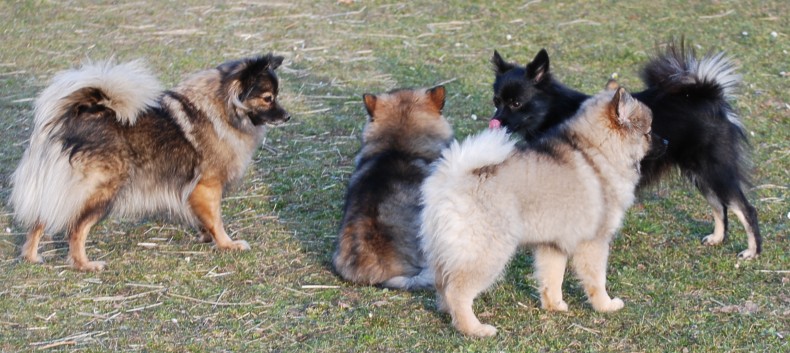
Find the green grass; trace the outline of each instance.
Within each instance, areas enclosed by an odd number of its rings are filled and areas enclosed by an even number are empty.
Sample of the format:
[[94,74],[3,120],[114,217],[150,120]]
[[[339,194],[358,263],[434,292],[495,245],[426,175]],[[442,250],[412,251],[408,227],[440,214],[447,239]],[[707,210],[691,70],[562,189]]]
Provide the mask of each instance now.
[[[272,2],[134,2],[122,5],[83,1],[6,1],[0,4],[0,200],[0,351],[60,350],[65,351],[306,351],[599,352],[777,352],[790,350],[790,241],[788,237],[790,142],[788,75],[790,58],[790,4],[785,1],[589,1],[583,2],[527,1],[466,2],[462,1],[293,1]],[[495,48],[507,59],[527,63],[540,48],[548,48],[557,77],[588,92],[598,91],[613,72],[628,89],[642,89],[637,73],[657,42],[685,34],[702,51],[725,50],[739,61],[744,82],[735,103],[751,136],[755,186],[748,195],[759,212],[765,253],[754,261],[737,261],[735,254],[746,247],[744,231],[731,214],[731,237],[720,247],[703,247],[698,241],[712,230],[712,220],[704,199],[679,177],[642,192],[613,246],[609,275],[610,292],[626,300],[625,310],[611,314],[595,313],[584,299],[583,292],[571,275],[564,287],[569,313],[540,311],[528,252],[518,255],[499,284],[476,299],[475,308],[483,320],[500,328],[495,339],[466,339],[451,328],[448,316],[436,312],[432,292],[409,293],[345,284],[331,272],[329,262],[347,183],[365,116],[360,95],[402,87],[429,86],[445,82],[449,93],[445,111],[459,138],[485,128],[492,110],[490,86],[494,78],[488,61]],[[244,180],[223,204],[228,231],[252,244],[252,252],[222,254],[194,241],[194,230],[163,221],[104,221],[89,235],[89,257],[110,262],[102,273],[77,273],[66,268],[66,245],[61,234],[42,245],[46,265],[32,265],[15,261],[25,230],[12,223],[12,210],[4,204],[9,194],[9,179],[28,141],[32,119],[32,101],[56,72],[77,65],[86,58],[146,59],[168,87],[190,73],[226,60],[273,51],[288,58],[281,72],[282,101],[295,117],[288,125],[272,130]],[[159,244],[151,250],[137,245],[144,242]]]

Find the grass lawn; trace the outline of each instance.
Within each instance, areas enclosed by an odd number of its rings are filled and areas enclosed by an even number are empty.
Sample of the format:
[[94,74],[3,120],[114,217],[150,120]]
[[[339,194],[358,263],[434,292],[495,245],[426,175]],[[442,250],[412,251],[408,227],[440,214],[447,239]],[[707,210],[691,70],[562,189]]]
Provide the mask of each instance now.
[[[790,352],[790,200],[790,1],[737,1],[457,1],[161,1],[114,2],[78,1],[3,1],[0,7],[0,352],[42,350],[61,351],[236,352],[261,351],[292,352],[435,351],[474,352]],[[625,87],[640,91],[639,69],[659,42],[684,35],[702,52],[724,50],[738,61],[744,79],[735,103],[751,138],[754,184],[748,196],[758,210],[765,252],[755,261],[739,261],[735,255],[746,247],[746,233],[731,213],[730,238],[719,247],[703,247],[699,240],[714,229],[708,205],[689,183],[676,176],[640,194],[613,246],[608,277],[610,293],[626,300],[625,310],[610,314],[594,313],[572,275],[565,283],[567,314],[540,311],[529,252],[517,256],[498,285],[479,297],[474,306],[481,319],[498,327],[500,333],[492,339],[467,339],[451,328],[449,317],[436,311],[433,293],[393,291],[344,283],[329,268],[346,185],[365,118],[361,94],[382,92],[398,87],[424,87],[444,83],[449,91],[445,112],[459,138],[488,127],[493,73],[488,61],[495,48],[507,59],[526,63],[543,47],[550,52],[554,73],[565,83],[590,93],[597,92],[614,72]],[[145,58],[168,88],[190,73],[227,60],[271,51],[287,57],[281,72],[281,102],[294,115],[290,123],[271,131],[244,178],[223,203],[224,220],[231,236],[249,241],[253,251],[223,254],[195,241],[196,231],[167,221],[106,219],[88,237],[88,257],[108,261],[108,269],[99,273],[79,273],[66,268],[67,245],[61,233],[43,242],[44,266],[17,262],[25,230],[13,223],[13,210],[6,205],[12,174],[31,135],[33,101],[55,73],[86,60]]]

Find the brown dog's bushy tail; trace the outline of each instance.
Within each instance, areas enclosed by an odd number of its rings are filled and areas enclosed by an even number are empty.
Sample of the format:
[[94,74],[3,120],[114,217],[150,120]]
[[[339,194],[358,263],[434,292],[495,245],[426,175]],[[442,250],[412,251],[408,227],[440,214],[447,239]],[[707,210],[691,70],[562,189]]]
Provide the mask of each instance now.
[[35,123],[37,127],[44,125],[51,121],[60,117],[75,107],[88,104],[99,105],[114,111],[116,119],[123,124],[134,124],[138,115],[149,107],[157,106],[162,90],[160,82],[150,72],[141,59],[121,64],[114,64],[110,61],[84,64],[80,69],[66,70],[56,75],[49,86],[41,93],[36,102],[35,111]]
[[91,188],[101,183],[101,179],[87,177],[80,172],[74,170],[70,156],[64,147],[64,134],[66,124],[73,124],[75,119],[87,119],[84,117],[96,117],[98,112],[111,111],[118,123],[131,125],[143,111],[157,104],[161,91],[160,83],[139,60],[116,65],[110,63],[88,64],[78,69],[64,71],[55,76],[51,84],[39,96],[35,105],[34,126],[29,145],[11,179],[13,187],[9,200],[15,211],[15,219],[27,228],[37,224],[45,224],[47,232],[55,232],[65,229],[71,222],[89,196]]

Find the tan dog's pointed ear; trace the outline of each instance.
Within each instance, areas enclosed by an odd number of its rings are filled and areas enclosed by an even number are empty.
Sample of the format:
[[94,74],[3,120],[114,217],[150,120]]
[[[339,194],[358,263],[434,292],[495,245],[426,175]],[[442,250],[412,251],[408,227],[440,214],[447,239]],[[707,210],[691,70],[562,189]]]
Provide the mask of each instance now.
[[614,90],[620,88],[620,86],[616,79],[612,78],[610,78],[607,82],[605,86],[605,89],[608,90]]
[[433,104],[437,111],[441,113],[445,104],[446,92],[444,85],[440,85],[435,87],[428,90],[427,93],[430,100]]
[[374,116],[375,110],[376,108],[377,98],[375,95],[371,94],[363,94],[363,99],[365,107],[369,116],[369,120],[372,121]]
[[610,103],[611,119],[619,126],[623,126],[630,123],[630,116],[633,110],[633,102],[634,98],[624,89],[626,88],[618,87]]

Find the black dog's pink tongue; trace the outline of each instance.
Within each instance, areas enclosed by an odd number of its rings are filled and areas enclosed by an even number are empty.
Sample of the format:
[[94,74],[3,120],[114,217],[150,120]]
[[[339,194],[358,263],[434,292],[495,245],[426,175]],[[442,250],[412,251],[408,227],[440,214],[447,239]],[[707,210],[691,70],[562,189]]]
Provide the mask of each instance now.
[[501,122],[497,119],[491,119],[489,122],[489,129],[497,129],[501,128]]

